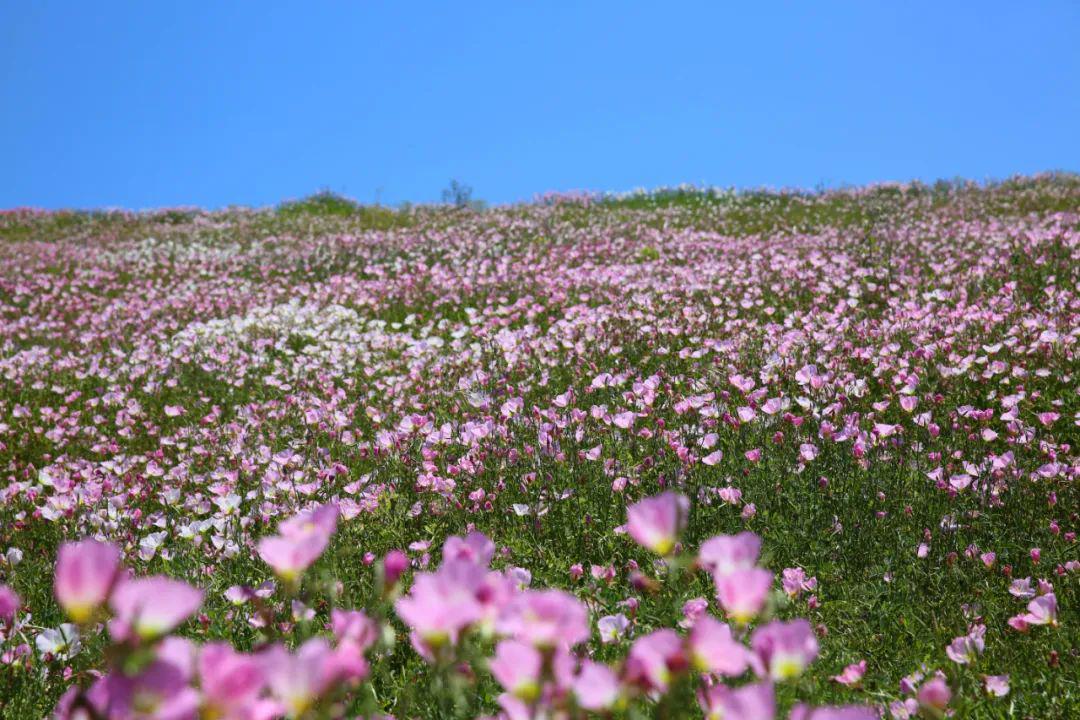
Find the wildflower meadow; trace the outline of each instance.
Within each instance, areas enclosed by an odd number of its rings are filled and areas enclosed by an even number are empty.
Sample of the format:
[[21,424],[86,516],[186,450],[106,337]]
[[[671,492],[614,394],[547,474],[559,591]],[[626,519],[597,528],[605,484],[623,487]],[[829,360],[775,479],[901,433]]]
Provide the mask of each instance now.
[[366,207],[326,194],[265,209],[68,212],[6,210],[0,217],[0,717],[10,720],[243,720],[361,718],[828,720],[1080,717],[1080,177],[1050,174],[991,183],[892,184],[816,192],[677,189],[610,195],[568,192],[509,206]]

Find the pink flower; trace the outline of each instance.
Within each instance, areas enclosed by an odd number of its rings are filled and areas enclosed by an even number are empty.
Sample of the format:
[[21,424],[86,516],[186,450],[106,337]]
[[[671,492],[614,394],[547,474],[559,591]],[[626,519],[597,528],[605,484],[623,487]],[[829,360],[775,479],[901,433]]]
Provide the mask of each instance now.
[[577,598],[559,590],[521,592],[509,602],[497,620],[496,628],[499,632],[542,649],[573,646],[588,639],[590,634],[587,610]]
[[107,600],[118,579],[120,571],[120,552],[115,546],[92,539],[74,543],[65,543],[60,547],[54,574],[54,592],[58,602],[68,616],[76,623],[85,624],[93,620]]
[[1027,608],[1028,612],[1022,616],[1024,620],[1028,625],[1049,625],[1054,628],[1058,627],[1057,604],[1055,593],[1051,593],[1037,597],[1029,602]]
[[817,582],[816,578],[807,578],[805,571],[801,568],[787,568],[782,571],[782,586],[785,592],[789,597],[794,598],[798,597],[802,591],[813,591],[817,586]]
[[636,542],[659,555],[666,556],[673,550],[688,519],[689,501],[685,496],[671,492],[666,492],[660,495],[644,499],[629,507],[627,512],[628,516],[627,531]]
[[872,707],[855,705],[845,706],[826,706],[814,708],[801,703],[791,709],[788,720],[876,720],[880,717],[878,711]]
[[0,622],[8,622],[12,621],[20,606],[20,600],[17,594],[11,588],[6,585],[0,585]]
[[708,608],[708,600],[702,597],[698,597],[685,602],[682,609],[683,615],[683,619],[679,621],[679,627],[686,628],[691,628],[699,619],[705,615]]
[[514,640],[503,640],[496,646],[496,654],[489,662],[491,673],[499,684],[512,695],[528,702],[534,701],[540,693],[540,681],[543,659],[539,651],[533,646]]
[[262,538],[256,546],[261,559],[273,568],[276,575],[288,585],[295,585],[304,571],[321,556],[336,528],[338,510],[336,505],[331,504],[301,513],[279,524],[279,535]]
[[145,641],[151,641],[166,635],[197,611],[203,600],[203,592],[181,581],[161,576],[124,581],[113,592],[110,601],[115,617],[110,624],[110,632],[117,640],[125,640],[134,635]]
[[329,538],[336,530],[339,510],[336,504],[331,503],[304,511],[280,523],[278,529],[279,534],[289,537],[301,537],[313,534],[323,535]]
[[1037,591],[1031,586],[1032,580],[1031,576],[1025,578],[1013,580],[1008,591],[1016,597],[1026,599],[1035,597]]
[[939,718],[943,716],[951,699],[952,693],[943,677],[935,676],[921,686],[917,694],[917,700],[921,708],[928,713],[930,717]]
[[970,664],[983,652],[984,647],[985,625],[976,625],[969,634],[955,638],[946,649],[946,654],[950,660],[959,664]]
[[484,567],[488,567],[495,552],[495,544],[480,532],[471,532],[464,539],[457,536],[451,536],[446,539],[443,548],[443,562],[456,559],[469,561]]
[[739,624],[746,624],[755,618],[762,610],[772,586],[773,574],[767,570],[758,568],[736,570],[716,578],[717,598],[720,605],[725,611],[728,617]]
[[710,616],[706,615],[697,620],[688,638],[688,645],[691,658],[696,669],[700,671],[735,677],[743,673],[748,665],[748,653],[744,646],[733,639],[731,628],[725,623],[720,622]]
[[1003,697],[1008,695],[1010,691],[1009,675],[997,675],[995,676],[983,676],[984,687],[987,693],[995,697]]
[[400,550],[395,549],[388,552],[383,560],[382,566],[384,582],[389,589],[395,586],[402,575],[409,568],[409,561],[407,555]]
[[305,714],[329,688],[337,683],[359,680],[367,675],[368,665],[352,646],[346,645],[334,650],[324,638],[312,638],[299,647],[294,655],[281,646],[275,646],[263,653],[260,658],[271,694],[283,705],[289,717],[299,717]]
[[755,656],[755,668],[758,674],[779,681],[797,678],[816,657],[818,652],[818,642],[808,621],[800,618],[789,622],[775,621],[754,630],[751,639],[751,646]]
[[88,693],[88,700],[99,712],[99,717],[120,718],[145,718],[149,720],[175,720],[197,717],[200,700],[198,692],[190,686],[190,668],[166,659],[158,659],[153,661],[133,677],[118,673],[107,676],[94,685]]
[[761,540],[755,533],[745,531],[733,536],[729,535],[715,536],[702,544],[699,550],[699,563],[716,578],[738,570],[750,569],[754,567],[760,554]]
[[722,684],[718,684],[698,691],[698,701],[708,720],[774,720],[776,711],[775,696],[773,686],[767,682],[743,686],[734,690]]
[[465,561],[452,561],[445,564],[435,573],[422,573],[417,575],[409,594],[395,601],[395,609],[404,622],[409,625],[420,641],[429,648],[436,650],[447,644],[456,644],[460,633],[482,617],[482,608],[477,598],[477,592],[483,582],[487,571],[473,563]]
[[377,624],[363,612],[358,610],[344,610],[335,608],[331,612],[331,629],[339,645],[347,643],[353,645],[362,653],[372,646],[378,638],[379,630]]
[[687,668],[687,661],[684,652],[682,639],[671,629],[660,629],[639,638],[633,643],[627,658],[626,673],[631,680],[642,684],[648,688],[666,692],[674,674],[680,673]]
[[723,454],[721,450],[716,450],[701,458],[701,462],[708,466],[715,466],[722,460]]
[[618,701],[620,693],[620,685],[614,672],[607,666],[587,659],[583,663],[579,673],[572,683],[572,688],[578,704],[582,708],[588,711],[599,712],[610,710]]
[[831,680],[849,687],[855,687],[861,684],[862,679],[866,671],[867,665],[866,660],[862,660],[857,663],[849,665],[838,675],[832,676]]
[[198,656],[198,669],[203,696],[204,714],[209,717],[236,718],[247,717],[265,685],[262,663],[256,657],[237,653],[229,644],[220,642],[204,645]]

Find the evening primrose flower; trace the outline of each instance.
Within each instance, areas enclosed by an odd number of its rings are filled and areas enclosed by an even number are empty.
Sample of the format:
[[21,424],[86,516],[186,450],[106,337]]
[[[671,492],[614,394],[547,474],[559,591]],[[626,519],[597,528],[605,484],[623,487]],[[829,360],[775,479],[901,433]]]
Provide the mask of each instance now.
[[749,568],[735,571],[716,578],[717,600],[730,619],[741,625],[745,624],[757,617],[764,607],[773,583],[773,575],[770,571],[760,568]]
[[617,614],[601,617],[597,622],[597,627],[600,637],[602,643],[607,644],[618,641],[623,635],[631,623],[628,618],[622,613]]
[[698,671],[733,677],[743,674],[749,663],[747,650],[742,644],[734,640],[730,626],[717,620],[711,616],[705,615],[697,620],[690,633],[688,640],[689,655],[694,666]]
[[444,562],[451,560],[466,560],[484,567],[488,567],[495,552],[495,544],[482,533],[473,531],[463,538],[458,536],[449,536],[443,544],[443,558]]
[[1008,695],[1010,691],[1009,675],[988,675],[983,677],[983,682],[985,690],[988,694],[994,697],[1003,697]]
[[115,617],[110,624],[110,633],[118,640],[125,640],[133,636],[144,641],[153,641],[166,635],[197,611],[203,600],[203,592],[181,581],[160,576],[123,581],[113,592],[110,601]]
[[698,702],[707,720],[774,720],[776,710],[775,693],[771,683],[764,682],[743,686],[735,690],[722,684],[718,684],[698,690]]
[[632,645],[627,658],[627,674],[632,680],[652,689],[666,693],[673,676],[687,669],[688,664],[682,639],[671,629],[660,629],[639,638]]
[[81,642],[78,629],[74,624],[65,623],[56,628],[45,629],[35,637],[35,644],[38,650],[43,656],[47,655],[59,660],[67,660],[78,654],[81,649]]
[[503,640],[497,645],[495,655],[489,662],[489,668],[496,681],[509,693],[527,702],[533,702],[540,694],[540,679],[543,663],[543,657],[535,647],[516,640]]
[[338,513],[337,505],[329,504],[301,513],[281,523],[278,529],[280,534],[262,538],[256,547],[262,560],[272,567],[276,575],[287,585],[295,587],[304,571],[322,555],[336,529]]
[[673,492],[666,492],[660,495],[644,499],[630,506],[627,511],[628,518],[627,531],[637,543],[661,556],[667,556],[672,552],[681,533],[685,528],[689,510],[689,501],[687,497]]
[[297,718],[305,715],[335,683],[356,681],[366,676],[369,669],[362,656],[352,644],[345,644],[334,650],[324,638],[317,637],[307,641],[292,654],[279,644],[262,653],[260,660],[271,695],[283,705],[288,718]]
[[946,649],[946,655],[954,662],[958,664],[969,664],[975,661],[983,651],[985,644],[984,638],[986,629],[984,625],[976,625],[967,635],[954,638]]
[[87,624],[97,616],[117,581],[120,571],[120,552],[115,546],[92,539],[64,544],[60,547],[54,572],[54,593],[61,607],[72,621],[79,624]]
[[593,712],[601,712],[608,711],[614,708],[620,700],[621,692],[620,684],[616,675],[608,666],[589,660],[583,662],[579,673],[573,682],[572,687],[578,705],[585,710]]
[[734,535],[718,535],[704,542],[699,549],[699,564],[716,577],[722,576],[737,570],[749,569],[755,566],[759,558],[761,547],[761,538],[748,530]]
[[818,655],[818,643],[810,623],[806,620],[801,618],[789,622],[775,621],[756,629],[751,636],[751,647],[754,653],[755,668],[759,675],[766,676],[775,681],[781,681],[793,679],[801,675],[806,668]]
[[920,687],[916,697],[920,708],[931,718],[939,718],[944,717],[952,695],[950,688],[943,677],[939,675],[935,675]]
[[12,621],[20,606],[20,600],[17,594],[8,586],[0,584],[0,622],[8,622]]
[[473,562],[457,560],[444,563],[437,572],[418,574],[409,593],[395,601],[395,611],[411,629],[415,637],[426,651],[436,650],[448,644],[455,644],[461,632],[481,619],[484,611],[477,596],[488,572]]
[[859,662],[846,666],[841,673],[829,678],[838,683],[850,687],[856,687],[860,685],[867,668],[867,660],[860,660]]
[[789,720],[877,720],[880,716],[878,711],[872,707],[855,705],[843,706],[824,706],[815,708],[801,703],[793,707],[789,715]]
[[1028,603],[1027,612],[1020,616],[1026,625],[1048,625],[1054,628],[1058,626],[1057,602],[1055,594],[1052,592],[1035,598]]
[[228,643],[217,642],[204,645],[198,655],[197,666],[203,698],[204,717],[234,718],[249,717],[266,683],[262,664],[257,657],[236,652]]
[[541,649],[548,649],[556,647],[571,647],[588,639],[590,634],[587,609],[576,597],[559,590],[524,591],[517,595],[505,606],[496,623],[496,630]]
[[117,672],[108,676],[89,692],[91,704],[108,707],[108,714],[101,712],[100,717],[167,719],[196,717],[200,702],[199,693],[191,687],[190,669],[167,658],[158,658],[132,677]]

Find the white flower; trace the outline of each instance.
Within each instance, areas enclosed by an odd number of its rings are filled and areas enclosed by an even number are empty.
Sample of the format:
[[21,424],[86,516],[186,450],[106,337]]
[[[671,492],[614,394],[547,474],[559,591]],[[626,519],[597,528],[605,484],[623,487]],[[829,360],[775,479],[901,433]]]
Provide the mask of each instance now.
[[60,660],[67,660],[78,654],[81,649],[81,643],[78,630],[74,624],[64,623],[57,628],[47,629],[38,634],[35,639],[35,644],[39,652],[43,655],[49,655]]

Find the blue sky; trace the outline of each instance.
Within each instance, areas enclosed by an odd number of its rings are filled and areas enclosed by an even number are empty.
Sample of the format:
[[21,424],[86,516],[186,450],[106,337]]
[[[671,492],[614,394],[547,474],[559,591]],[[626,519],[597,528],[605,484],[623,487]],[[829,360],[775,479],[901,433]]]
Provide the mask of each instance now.
[[0,2],[0,206],[145,208],[184,205],[270,204],[326,188],[369,202],[434,201],[452,177],[474,186],[476,196],[496,203],[522,200],[547,190],[622,190],[690,182],[730,186],[802,186],[962,176],[979,180],[1051,169],[1080,170],[1080,2],[562,3],[218,2]]

